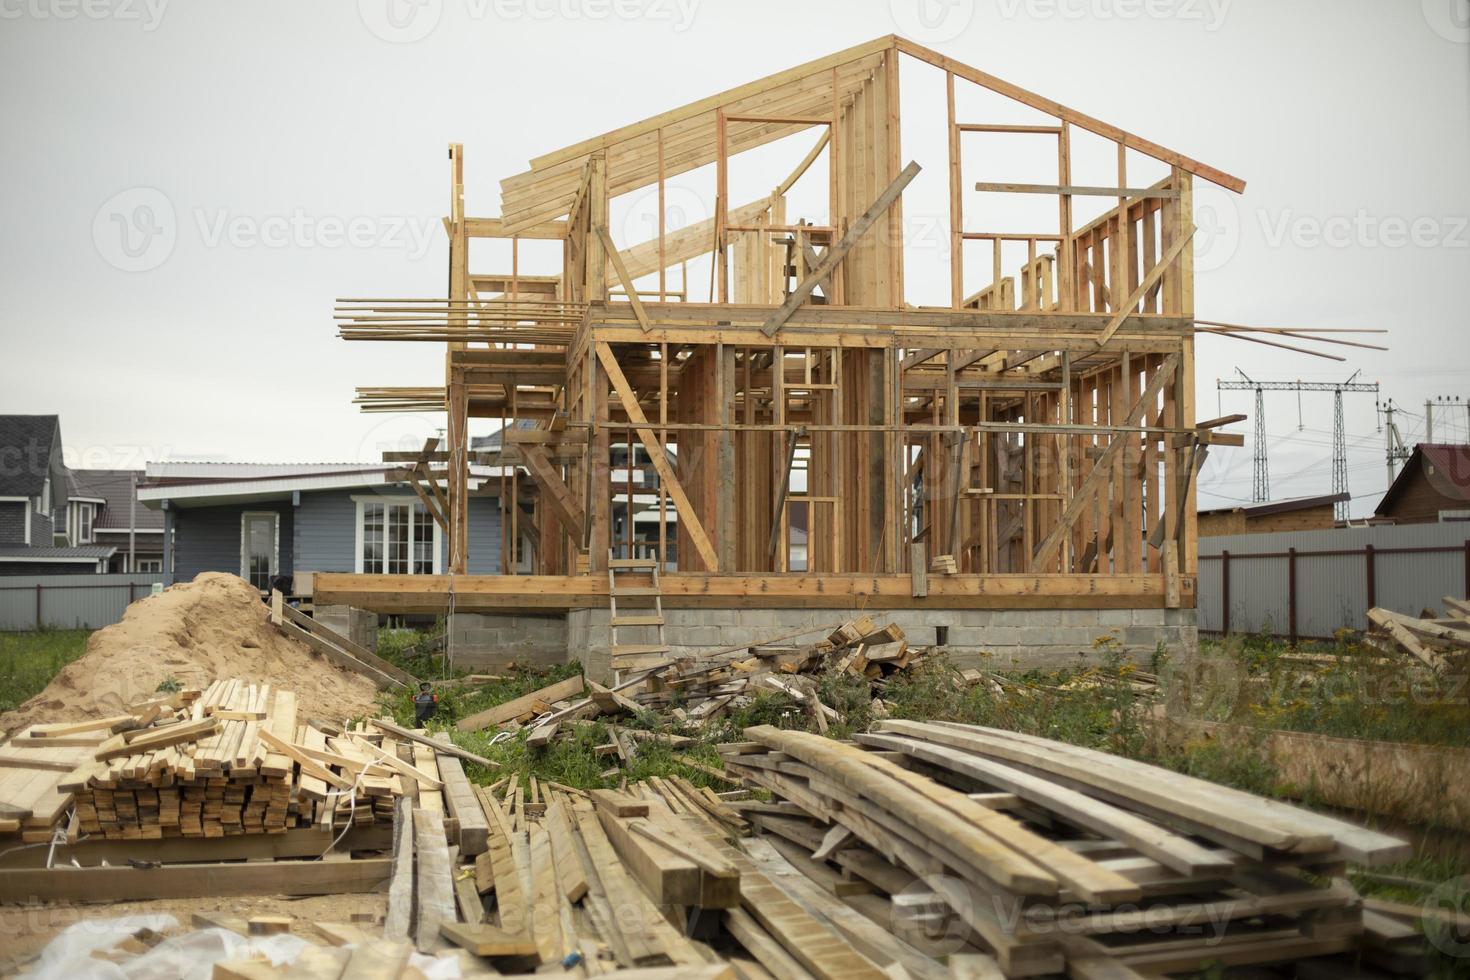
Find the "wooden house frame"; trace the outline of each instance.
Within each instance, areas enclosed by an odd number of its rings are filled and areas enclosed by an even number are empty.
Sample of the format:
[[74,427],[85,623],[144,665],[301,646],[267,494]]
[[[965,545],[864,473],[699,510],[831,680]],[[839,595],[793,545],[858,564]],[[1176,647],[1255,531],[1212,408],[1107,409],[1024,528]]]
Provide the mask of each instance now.
[[[633,543],[614,539],[612,510],[635,491],[612,478],[611,447],[641,443],[658,473],[658,554],[676,544],[679,565],[661,580],[665,604],[692,606],[959,608],[1191,608],[1196,567],[1195,474],[1216,424],[1194,418],[1193,179],[1241,192],[1240,179],[900,38],[888,35],[541,156],[502,183],[500,218],[465,215],[462,147],[451,145],[450,267],[446,299],[342,300],[337,323],[344,338],[446,344],[444,387],[361,389],[359,401],[370,410],[448,411],[447,444],[388,456],[418,478],[421,497],[449,536],[449,576],[319,576],[316,588],[330,599],[383,610],[498,609],[606,607],[608,558]],[[1056,141],[1056,183],[973,185],[985,193],[1050,196],[1057,202],[1054,228],[974,229],[963,212],[962,136],[975,132],[1050,137]],[[919,167],[948,169],[951,301],[944,307],[904,303],[903,190]],[[945,73],[948,158],[907,163],[899,141],[899,58],[915,58]],[[466,477],[471,461],[515,464],[501,494],[507,575],[466,577]],[[747,202],[728,198],[729,162],[743,152],[804,131],[818,138],[803,162],[765,198]],[[487,274],[470,269],[470,243],[478,239],[561,241],[561,276],[522,276],[516,265]],[[711,163],[717,170],[713,219],[675,230],[663,226],[665,181]],[[659,233],[649,241],[616,244],[608,230],[610,200],[653,187],[659,195]],[[1024,126],[962,118],[955,101],[958,87],[975,85],[1041,113],[1050,123]],[[1071,144],[1081,130],[1117,146],[1116,185],[1073,185]],[[787,213],[786,191],[825,155],[830,208],[823,225]],[[989,283],[964,282],[963,251],[969,242],[1024,244],[1025,264],[1003,269],[997,244]],[[667,270],[713,251],[714,303],[693,303]],[[469,419],[501,419],[504,441],[495,454],[470,453]],[[1168,175],[1146,187],[1128,186],[1127,153],[1159,160]],[[806,568],[789,567],[792,508],[806,516]],[[1116,200],[1114,209],[1087,223],[1074,222],[1074,203],[1083,198]],[[512,548],[529,537],[534,575],[515,575]],[[790,478],[799,457],[805,485]]]

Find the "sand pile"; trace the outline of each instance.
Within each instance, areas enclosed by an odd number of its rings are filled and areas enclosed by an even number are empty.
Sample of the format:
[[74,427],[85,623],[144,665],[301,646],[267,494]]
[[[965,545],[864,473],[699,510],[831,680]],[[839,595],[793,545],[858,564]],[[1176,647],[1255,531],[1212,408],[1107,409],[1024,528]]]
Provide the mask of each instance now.
[[269,623],[269,613],[255,589],[239,577],[222,573],[202,573],[192,582],[177,585],[129,605],[121,622],[93,633],[83,656],[63,669],[44,690],[12,712],[0,716],[0,731],[13,732],[31,723],[78,720],[121,713],[129,703],[149,697],[165,679],[175,678],[185,687],[203,687],[217,677],[237,677],[295,691],[301,716],[337,720],[373,712],[376,689],[370,680],[330,664],[301,643],[282,634]]

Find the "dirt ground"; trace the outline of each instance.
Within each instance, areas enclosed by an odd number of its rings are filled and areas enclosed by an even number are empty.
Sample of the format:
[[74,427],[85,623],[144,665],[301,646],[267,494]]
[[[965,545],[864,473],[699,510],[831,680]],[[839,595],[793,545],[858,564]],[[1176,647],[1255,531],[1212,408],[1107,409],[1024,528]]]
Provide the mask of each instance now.
[[33,906],[0,906],[0,975],[10,976],[29,959],[38,955],[53,937],[75,922],[133,915],[167,914],[179,921],[179,927],[165,934],[171,936],[192,930],[191,916],[197,912],[247,918],[258,915],[277,915],[293,917],[292,933],[323,944],[327,939],[312,926],[313,922],[352,922],[355,915],[368,915],[379,924],[386,911],[386,894],[371,893],[295,898],[258,896],[161,900],[99,904],[52,904]]

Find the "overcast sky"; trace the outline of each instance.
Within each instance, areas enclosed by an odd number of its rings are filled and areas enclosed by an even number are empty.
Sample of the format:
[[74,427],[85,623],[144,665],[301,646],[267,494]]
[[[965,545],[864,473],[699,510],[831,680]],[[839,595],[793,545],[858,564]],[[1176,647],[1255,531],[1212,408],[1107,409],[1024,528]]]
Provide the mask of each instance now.
[[[433,431],[443,420],[360,415],[350,403],[355,385],[442,384],[442,350],[434,345],[350,344],[335,338],[330,313],[334,296],[442,296],[445,282],[446,143],[465,143],[469,212],[498,214],[498,180],[524,170],[530,157],[858,42],[895,32],[1246,179],[1243,197],[1198,184],[1198,317],[1258,325],[1387,327],[1388,354],[1342,348],[1343,364],[1225,339],[1202,338],[1197,366],[1200,418],[1216,415],[1215,380],[1241,368],[1254,378],[1338,381],[1357,371],[1414,414],[1399,421],[1422,434],[1425,398],[1458,395],[1462,405],[1440,413],[1435,436],[1467,437],[1470,387],[1470,0],[873,0],[827,3],[751,0],[256,0],[0,0],[0,211],[0,412],[59,413],[72,466],[139,465],[144,459],[375,460],[385,444]],[[1328,491],[1332,395],[1303,397],[1268,395],[1273,497]],[[943,154],[907,143],[943,105],[941,85],[904,70],[905,154],[927,164],[905,216],[914,237],[943,170]],[[1369,512],[1387,481],[1372,395],[1346,396],[1354,513]],[[1201,507],[1250,498],[1250,447],[1215,451],[1201,484]],[[911,303],[945,280],[941,258],[908,246]],[[769,187],[784,164],[773,149],[752,185]],[[678,201],[687,213],[709,207],[702,190],[689,186]],[[1026,169],[995,149],[996,180]],[[1223,412],[1251,410],[1249,393],[1226,393]]]

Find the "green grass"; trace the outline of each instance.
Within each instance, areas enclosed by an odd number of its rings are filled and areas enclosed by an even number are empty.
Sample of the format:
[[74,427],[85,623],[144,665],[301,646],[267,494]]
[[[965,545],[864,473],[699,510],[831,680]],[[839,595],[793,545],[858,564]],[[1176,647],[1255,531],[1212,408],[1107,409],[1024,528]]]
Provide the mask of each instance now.
[[[1216,676],[1213,695],[1192,699],[1195,716],[1245,725],[1361,739],[1463,747],[1470,747],[1470,685],[1465,685],[1463,672],[1440,678],[1417,668],[1411,657],[1393,659],[1344,638],[1335,644],[1309,644],[1296,650],[1268,638],[1248,636],[1202,643],[1203,660]],[[1303,665],[1284,658],[1294,652],[1333,654],[1337,662]]]
[[55,630],[0,634],[0,712],[13,710],[30,697],[40,692],[64,666],[81,656],[84,651],[90,630]]

